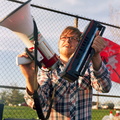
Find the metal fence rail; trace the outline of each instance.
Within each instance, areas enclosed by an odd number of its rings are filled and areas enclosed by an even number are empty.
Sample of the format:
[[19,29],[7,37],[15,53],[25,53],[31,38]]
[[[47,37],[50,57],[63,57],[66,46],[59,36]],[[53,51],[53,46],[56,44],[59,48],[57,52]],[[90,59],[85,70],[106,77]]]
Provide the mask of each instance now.
[[[15,60],[16,56],[22,52],[24,51],[25,46],[19,38],[11,31],[10,30],[0,26],[0,54],[0,70],[1,68],[0,75],[0,95],[5,91],[9,91],[17,89],[18,90],[24,94],[25,90],[25,82],[24,78],[21,73],[18,66],[16,65]],[[54,51],[58,54],[58,48],[56,47],[59,36],[64,28],[67,26],[74,26],[78,27],[82,32],[91,19],[87,18],[60,11],[48,8],[43,7],[38,5],[31,4],[31,13],[33,16],[37,24],[39,30],[52,47]],[[118,88],[120,91],[120,87],[118,83],[112,82],[113,86],[110,92],[106,94],[101,94],[94,91],[94,94],[93,101],[95,101],[99,100],[100,103],[104,103],[106,101],[116,103],[120,102],[120,95],[118,92]],[[12,113],[13,116],[14,114],[14,118],[22,118],[31,119],[34,115],[36,118],[36,113],[31,113],[31,110],[27,110],[32,114],[24,114],[24,108],[25,110],[24,106],[23,109],[18,106],[14,107],[15,106],[11,106],[11,109],[6,106],[5,107],[5,113],[4,118],[10,118]],[[106,26],[106,29],[104,34],[103,37],[107,38],[119,44],[120,43],[119,41],[120,27],[99,21],[97,22],[99,22],[105,26]],[[0,15],[0,19],[2,19],[12,11],[22,4],[23,2],[15,0],[8,0],[3,2],[0,6],[1,10]],[[96,114],[96,120],[98,120],[100,114]],[[0,98],[0,103],[2,100],[2,95]],[[20,116],[17,115],[19,114]]]

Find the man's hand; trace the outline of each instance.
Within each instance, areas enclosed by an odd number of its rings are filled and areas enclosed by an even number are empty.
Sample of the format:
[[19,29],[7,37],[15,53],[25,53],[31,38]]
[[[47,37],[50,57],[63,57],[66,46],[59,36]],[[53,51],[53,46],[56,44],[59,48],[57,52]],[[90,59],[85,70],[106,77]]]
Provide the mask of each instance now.
[[[33,60],[31,63],[22,65],[19,65],[20,69],[24,76],[26,80],[26,86],[29,94],[33,94],[35,90],[37,90],[38,85],[37,80],[37,69],[35,72],[35,64]],[[19,55],[17,56],[20,57],[24,57],[28,58],[28,56],[25,52]],[[31,49],[30,52],[32,52]]]
[[107,43],[101,36],[97,35],[94,40],[92,46],[92,47],[95,51],[95,53],[92,58],[93,67],[96,71],[100,69],[99,68],[101,67],[102,60],[100,54],[100,53],[107,45]]
[[95,53],[96,54],[97,54],[101,52],[107,45],[107,43],[102,37],[98,35],[99,36],[96,36],[93,42],[92,47],[93,49],[94,47]]

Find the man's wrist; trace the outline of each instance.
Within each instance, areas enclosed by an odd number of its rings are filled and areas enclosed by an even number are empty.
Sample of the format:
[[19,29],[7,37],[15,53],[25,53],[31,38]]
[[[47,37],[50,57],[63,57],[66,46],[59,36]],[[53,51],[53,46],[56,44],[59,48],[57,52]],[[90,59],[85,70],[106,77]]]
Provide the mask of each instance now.
[[95,71],[98,71],[100,68],[102,64],[102,60],[100,54],[98,53],[99,54],[95,54],[92,58],[93,67]]
[[28,95],[32,96],[34,94],[34,90],[32,93],[27,87],[26,89],[26,93],[27,91]]

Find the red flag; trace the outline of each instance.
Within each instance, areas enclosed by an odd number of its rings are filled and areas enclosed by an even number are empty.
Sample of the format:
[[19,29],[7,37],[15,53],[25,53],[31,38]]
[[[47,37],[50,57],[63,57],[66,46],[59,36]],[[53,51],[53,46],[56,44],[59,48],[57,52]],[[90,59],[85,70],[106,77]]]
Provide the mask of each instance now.
[[105,38],[103,38],[107,41],[108,45],[107,46],[100,54],[102,58],[102,59],[108,68],[111,74],[111,80],[115,82],[120,83],[120,45],[117,44]]

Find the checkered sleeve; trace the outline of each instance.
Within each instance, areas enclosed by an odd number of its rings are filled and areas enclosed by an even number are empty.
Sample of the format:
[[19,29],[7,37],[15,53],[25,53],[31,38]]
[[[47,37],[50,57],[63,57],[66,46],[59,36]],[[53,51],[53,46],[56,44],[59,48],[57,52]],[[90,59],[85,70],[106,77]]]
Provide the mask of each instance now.
[[[44,107],[46,103],[47,103],[50,96],[50,93],[49,95],[51,88],[49,87],[51,87],[50,83],[51,85],[50,81],[48,73],[49,75],[49,73],[45,71],[40,71],[37,78],[38,80],[38,85],[39,83],[38,91],[37,89],[38,94],[41,104],[42,107]],[[26,94],[25,92],[24,98],[26,102],[29,107],[34,108],[34,102],[33,95],[29,95],[27,91],[27,88],[26,90]]]
[[93,87],[94,88],[98,91],[101,92],[106,93],[110,91],[112,85],[110,77],[110,72],[109,71],[103,62],[102,63],[102,64],[99,70],[97,71],[93,70],[91,77],[91,83]]

